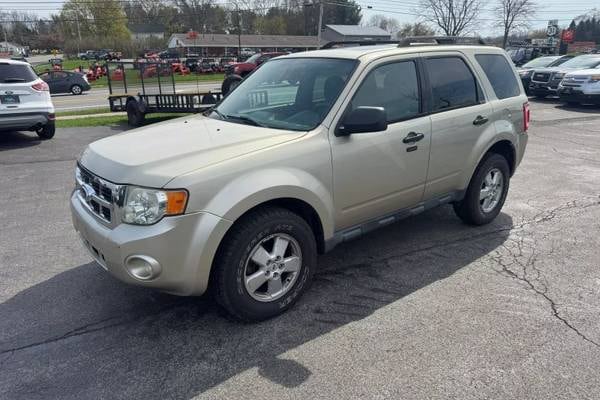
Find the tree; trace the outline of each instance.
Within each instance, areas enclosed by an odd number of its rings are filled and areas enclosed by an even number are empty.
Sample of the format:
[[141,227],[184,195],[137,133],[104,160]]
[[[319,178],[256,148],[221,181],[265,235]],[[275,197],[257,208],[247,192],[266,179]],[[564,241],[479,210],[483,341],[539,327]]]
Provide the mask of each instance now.
[[495,13],[502,19],[495,24],[503,29],[503,38],[502,47],[505,48],[507,44],[509,35],[513,30],[521,28],[528,28],[530,17],[534,15],[535,13],[536,4],[531,0],[500,0],[494,9]]
[[458,36],[469,32],[475,25],[480,23],[477,19],[480,12],[481,4],[480,0],[421,0],[418,7],[419,11],[426,20],[432,23],[441,29],[444,34],[448,36]]
[[369,20],[366,25],[369,26],[373,26],[378,27],[388,32],[393,35],[397,33],[400,28],[400,23],[395,19],[381,14],[377,14],[372,16]]
[[406,23],[401,26],[397,33],[397,38],[400,39],[408,37],[421,36],[431,36],[435,35],[435,31],[428,25],[422,22],[416,22],[414,23]]
[[72,39],[79,40],[79,37],[91,37],[103,40],[109,38],[113,42],[129,40],[130,34],[127,28],[127,18],[118,0],[69,0],[64,4],[60,14],[57,18],[60,24],[65,39]]

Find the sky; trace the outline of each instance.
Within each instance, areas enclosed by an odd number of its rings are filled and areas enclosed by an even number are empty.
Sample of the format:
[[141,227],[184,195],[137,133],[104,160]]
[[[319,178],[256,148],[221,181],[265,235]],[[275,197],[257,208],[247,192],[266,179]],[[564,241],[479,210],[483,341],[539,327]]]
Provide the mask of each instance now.
[[[560,0],[537,0],[538,11],[531,22],[531,28],[536,29],[546,28],[549,19],[559,19],[559,26],[567,26],[573,18],[586,12],[595,7],[600,9],[600,0],[574,0],[570,1]],[[363,8],[363,24],[373,15],[382,14],[397,19],[400,23],[413,22],[418,18],[413,14],[419,0],[355,0]],[[0,0],[0,10],[8,11],[13,10],[33,12],[43,18],[59,11],[64,0]],[[495,3],[494,1],[488,2],[483,1],[484,11],[481,16],[481,24],[477,33],[481,36],[500,34],[500,30],[492,25],[495,19],[492,9]],[[217,0],[217,2],[224,2],[227,0]],[[369,5],[373,9],[366,9]],[[323,0],[328,1],[335,2],[335,0]]]

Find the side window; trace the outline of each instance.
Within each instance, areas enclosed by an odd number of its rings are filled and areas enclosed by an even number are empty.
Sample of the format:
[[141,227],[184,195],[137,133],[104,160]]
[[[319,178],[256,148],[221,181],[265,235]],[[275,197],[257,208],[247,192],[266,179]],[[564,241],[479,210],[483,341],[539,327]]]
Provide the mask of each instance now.
[[439,58],[428,58],[424,60],[431,88],[432,96],[432,111],[437,111],[450,108],[454,108],[470,106],[478,103],[481,97],[476,80],[470,69],[462,59],[458,57],[443,57]]
[[512,69],[504,56],[496,54],[480,54],[475,56],[476,60],[480,64],[492,86],[495,93],[498,99],[504,99],[521,95],[520,94],[520,89],[514,73]]
[[352,110],[362,106],[384,107],[387,113],[387,118],[390,123],[414,117],[420,114],[420,97],[419,84],[416,65],[414,61],[403,61],[383,65],[376,68],[370,72],[362,82],[351,103]]

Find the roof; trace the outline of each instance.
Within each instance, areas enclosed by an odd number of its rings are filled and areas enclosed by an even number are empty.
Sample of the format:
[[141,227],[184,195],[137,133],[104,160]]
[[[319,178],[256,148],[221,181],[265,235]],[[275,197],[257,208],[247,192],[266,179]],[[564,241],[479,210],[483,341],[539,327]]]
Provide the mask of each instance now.
[[31,65],[27,62],[20,61],[18,60],[14,60],[10,59],[0,58],[0,63],[3,64],[22,65]]
[[357,59],[375,59],[380,57],[401,54],[424,53],[438,51],[470,51],[475,50],[488,53],[504,53],[504,50],[496,47],[490,46],[456,45],[436,45],[414,46],[399,47],[395,44],[386,44],[382,45],[346,47],[332,49],[308,51],[299,53],[294,53],[280,58],[298,58],[309,57],[332,58]]
[[128,29],[133,33],[164,33],[166,29],[164,25],[157,23],[143,23],[139,24],[128,24]]
[[392,35],[390,33],[378,27],[372,26],[346,25],[326,25],[326,27],[342,35],[347,36],[382,36],[388,38]]
[[[313,36],[268,35],[241,35],[241,47],[263,47],[294,48],[308,48],[317,46],[317,38]],[[175,38],[185,47],[238,47],[238,35],[230,34],[213,34],[207,33],[198,35],[197,39],[188,39],[187,34],[172,34],[169,40],[169,44]]]

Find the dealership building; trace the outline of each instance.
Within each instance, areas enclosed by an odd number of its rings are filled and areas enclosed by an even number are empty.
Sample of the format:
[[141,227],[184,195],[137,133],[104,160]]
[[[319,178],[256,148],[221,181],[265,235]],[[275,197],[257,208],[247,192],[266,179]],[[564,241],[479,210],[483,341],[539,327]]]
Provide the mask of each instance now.
[[[243,52],[268,52],[287,51],[291,52],[304,51],[319,48],[317,36],[264,35],[248,35],[197,33],[171,34],[168,44],[169,49],[178,49],[181,55],[196,54],[201,56],[216,57],[227,55],[236,56],[240,47]],[[356,25],[326,25],[322,32],[321,44],[333,41],[355,41],[359,40],[372,41],[390,40],[390,33],[376,27],[364,27]]]

